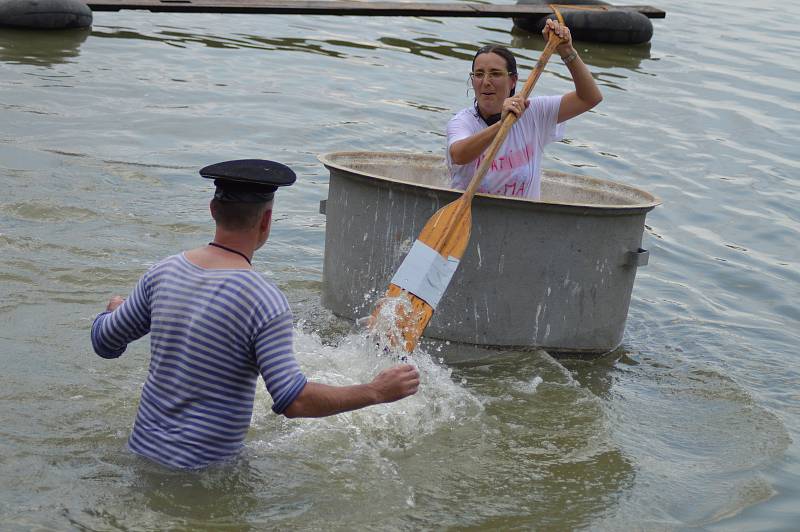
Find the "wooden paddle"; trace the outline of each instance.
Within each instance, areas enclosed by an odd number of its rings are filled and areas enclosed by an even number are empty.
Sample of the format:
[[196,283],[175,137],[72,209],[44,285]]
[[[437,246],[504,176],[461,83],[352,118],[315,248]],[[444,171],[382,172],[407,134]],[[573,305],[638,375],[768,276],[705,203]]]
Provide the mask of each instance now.
[[[509,112],[503,120],[501,126],[467,188],[460,198],[438,210],[429,220],[418,237],[418,241],[432,249],[445,259],[452,258],[460,261],[466,249],[470,237],[471,227],[471,202],[480,184],[512,126],[517,120],[517,115]],[[397,305],[393,311],[396,324],[403,337],[405,351],[412,352],[432,316],[434,308],[425,300],[391,282],[384,298],[379,301],[372,315],[373,326],[379,318],[382,306],[393,298],[406,297],[411,305]],[[562,40],[555,33],[551,33],[550,37],[532,72],[529,76],[521,92],[522,98],[527,100],[550,57]],[[398,339],[390,338],[391,343],[396,345]],[[403,263],[409,260],[410,252]]]

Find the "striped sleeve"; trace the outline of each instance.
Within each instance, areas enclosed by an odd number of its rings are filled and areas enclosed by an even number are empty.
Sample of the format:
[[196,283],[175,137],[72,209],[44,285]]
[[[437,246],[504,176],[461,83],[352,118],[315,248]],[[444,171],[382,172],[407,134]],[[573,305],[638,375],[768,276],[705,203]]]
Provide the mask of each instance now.
[[106,311],[98,315],[92,324],[91,335],[92,346],[96,354],[103,358],[117,358],[123,354],[129,343],[147,334],[150,329],[150,304],[147,286],[149,275],[145,274],[139,281],[130,296],[114,311]]
[[291,311],[288,310],[266,322],[257,333],[255,340],[255,354],[258,367],[274,403],[271,409],[276,413],[281,414],[295,399],[303,389],[307,381],[300,369],[294,355],[293,344],[293,317]]

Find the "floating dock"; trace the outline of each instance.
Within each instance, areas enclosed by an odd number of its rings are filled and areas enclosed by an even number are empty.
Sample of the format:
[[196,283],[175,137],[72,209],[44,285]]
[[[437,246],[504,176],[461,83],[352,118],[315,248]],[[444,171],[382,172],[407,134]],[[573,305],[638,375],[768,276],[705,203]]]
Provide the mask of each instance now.
[[[510,18],[541,17],[552,14],[552,10],[545,6],[517,4],[513,5],[499,5],[468,3],[426,3],[332,0],[96,0],[84,1],[94,11],[146,10],[154,12],[268,14],[303,15],[380,16],[453,17]],[[633,5],[629,6],[609,6],[609,10],[636,11],[650,18],[665,18],[665,11],[646,5]]]

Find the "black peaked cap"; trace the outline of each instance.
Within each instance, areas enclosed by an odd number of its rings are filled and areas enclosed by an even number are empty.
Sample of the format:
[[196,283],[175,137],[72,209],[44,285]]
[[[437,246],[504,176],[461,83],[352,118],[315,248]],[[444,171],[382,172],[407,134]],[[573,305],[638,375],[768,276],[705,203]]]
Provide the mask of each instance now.
[[292,185],[296,180],[296,175],[288,166],[274,161],[255,159],[244,159],[217,163],[205,167],[200,170],[200,175],[205,178],[213,179],[216,186],[215,197],[218,201],[231,202],[254,203],[270,201],[278,187]]

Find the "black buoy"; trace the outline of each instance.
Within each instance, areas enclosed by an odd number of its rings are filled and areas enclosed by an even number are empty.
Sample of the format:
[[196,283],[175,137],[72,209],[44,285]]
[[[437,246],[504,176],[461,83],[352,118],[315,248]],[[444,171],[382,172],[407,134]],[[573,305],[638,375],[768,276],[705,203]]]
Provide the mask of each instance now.
[[[565,23],[569,28],[574,40],[583,41],[623,44],[638,44],[647,42],[652,38],[653,30],[652,24],[648,17],[634,10],[571,10],[565,7],[561,11]],[[513,18],[515,26],[530,32],[540,33],[543,29],[547,19],[555,19],[555,14],[537,18]],[[593,6],[612,5],[605,2],[594,0],[559,0],[558,5]],[[539,0],[518,0],[519,4],[548,5],[552,2]]]
[[85,28],[91,26],[93,18],[92,11],[86,4],[79,0],[0,0],[0,26],[34,29],[52,29]]

